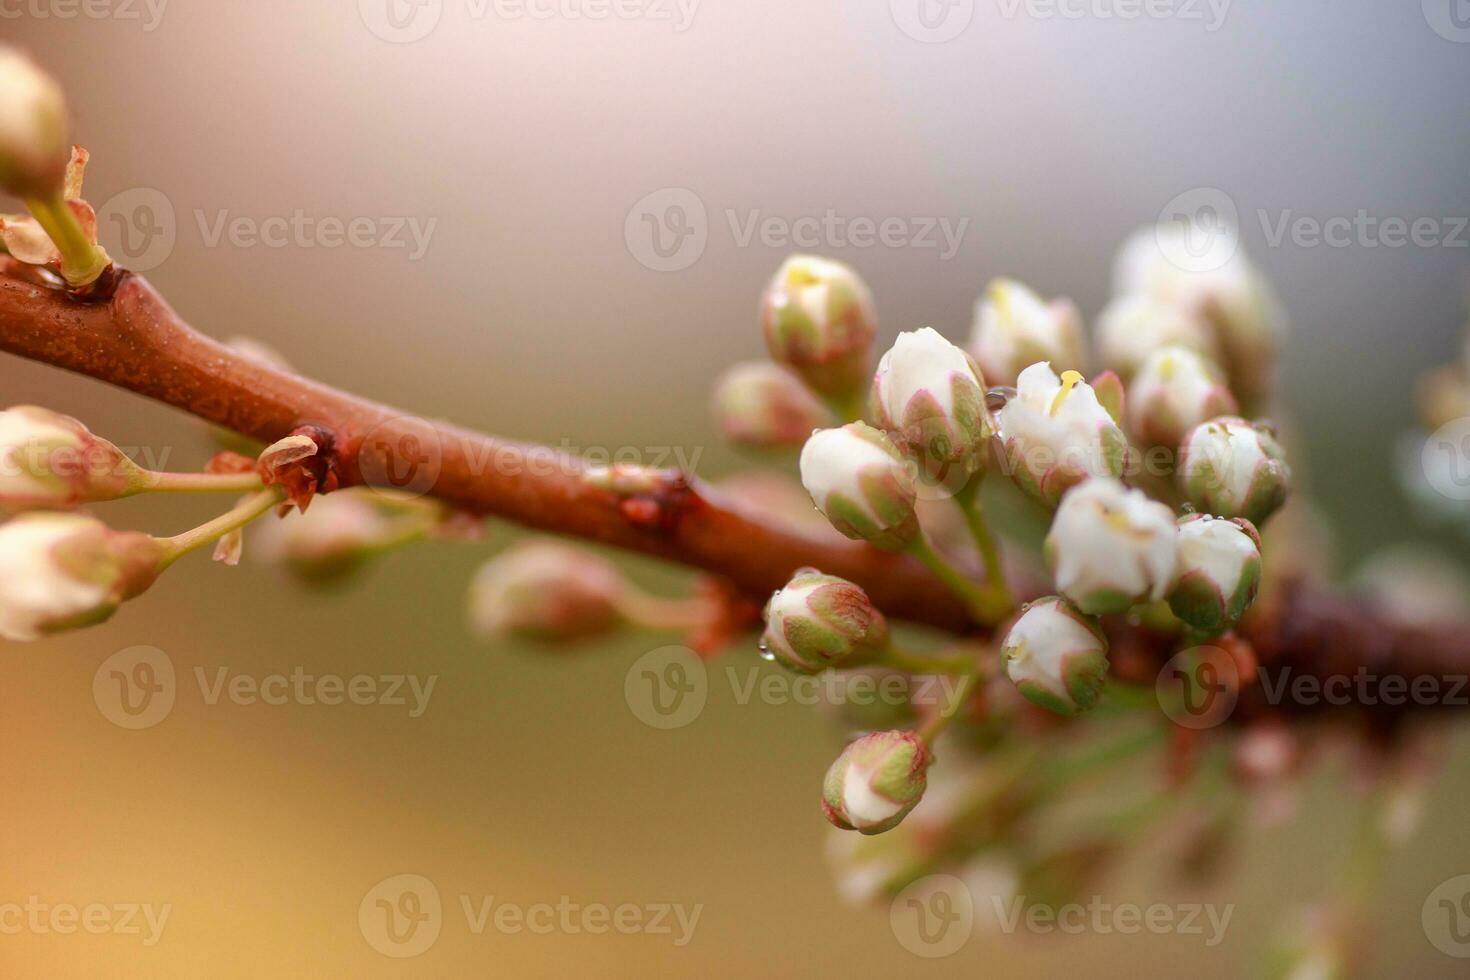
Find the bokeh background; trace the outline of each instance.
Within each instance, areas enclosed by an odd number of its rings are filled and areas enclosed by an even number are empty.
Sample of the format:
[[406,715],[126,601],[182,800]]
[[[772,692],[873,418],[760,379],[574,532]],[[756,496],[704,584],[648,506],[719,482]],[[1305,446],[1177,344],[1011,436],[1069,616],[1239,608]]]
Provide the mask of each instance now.
[[[384,0],[4,4],[0,35],[26,46],[66,83],[93,164],[86,187],[115,258],[140,266],[193,323],[215,336],[252,335],[327,382],[500,434],[595,450],[678,448],[710,477],[749,463],[719,445],[704,409],[709,383],[728,363],[760,353],[754,303],[789,248],[739,240],[730,223],[768,216],[928,217],[968,223],[959,249],[819,247],[855,266],[874,288],[885,336],[928,323],[961,340],[983,283],[1000,273],[1075,299],[1090,317],[1107,301],[1113,248],[1183,191],[1217,187],[1238,206],[1245,248],[1276,283],[1295,324],[1283,357],[1284,399],[1344,568],[1403,538],[1444,538],[1409,515],[1392,478],[1394,437],[1412,424],[1411,383],[1424,368],[1457,356],[1470,249],[1270,244],[1260,216],[1451,218],[1470,214],[1469,44],[1439,4],[1333,0],[1177,5],[1175,16],[1119,19],[1099,0],[1073,18],[993,0],[930,7],[944,43],[913,36],[915,4],[708,0],[631,19],[578,17],[574,0],[539,18],[465,0],[389,5]],[[339,595],[308,593],[271,567],[188,562],[103,627],[42,644],[0,646],[5,832],[0,849],[0,902],[147,902],[172,907],[160,942],[115,935],[0,934],[0,971],[9,976],[848,976],[1247,975],[1288,908],[1329,886],[1351,831],[1344,774],[1324,773],[1295,824],[1252,838],[1213,892],[1177,893],[1144,861],[1108,892],[1117,901],[1211,901],[1236,907],[1225,943],[1210,949],[1193,936],[983,937],[946,960],[920,960],[895,941],[886,910],[844,905],[828,876],[816,787],[838,741],[812,708],[739,702],[718,679],[702,716],[677,732],[646,727],[622,696],[628,664],[661,641],[638,637],[567,655],[473,641],[463,621],[464,586],[476,565],[517,533],[497,525],[485,543],[412,548]],[[1391,864],[1381,889],[1379,975],[1463,976],[1424,938],[1420,904],[1438,882],[1470,869],[1461,814],[1468,783],[1453,770],[1433,793],[1423,834]],[[174,412],[47,368],[5,359],[3,397],[75,413],[111,439],[194,467],[210,453],[199,426]],[[514,902],[703,904],[693,941],[676,949],[669,936],[472,933],[458,896]],[[429,707],[207,704],[194,677],[195,673],[409,673],[437,679]],[[358,928],[358,903],[378,881],[407,872],[432,879],[446,903],[441,937],[416,959],[380,956]],[[235,244],[212,236],[220,221],[297,214],[311,220],[412,218],[431,230],[427,248]],[[178,673],[177,704],[160,724],[130,732],[98,711],[92,676],[110,655],[140,643],[164,650]],[[681,269],[653,271],[628,224],[639,200],[670,187],[690,190],[706,211],[704,249]],[[108,516],[162,533],[197,523],[210,501],[114,504]],[[682,575],[632,561],[643,583],[682,589]]]

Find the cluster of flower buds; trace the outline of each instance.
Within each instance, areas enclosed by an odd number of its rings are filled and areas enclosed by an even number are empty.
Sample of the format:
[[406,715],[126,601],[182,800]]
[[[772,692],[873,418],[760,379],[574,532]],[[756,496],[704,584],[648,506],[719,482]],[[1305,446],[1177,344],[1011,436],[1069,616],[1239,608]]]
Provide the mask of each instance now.
[[[1012,478],[1025,492],[1048,507],[1055,507],[1064,491],[1092,476],[1122,476],[1127,463],[1128,444],[1117,418],[1099,398],[1099,391],[1071,369],[1059,377],[1048,363],[1036,363],[1021,371],[1015,396],[1008,399],[999,414],[999,428]],[[1116,379],[1108,378],[1110,389]]]
[[1191,504],[1199,511],[1222,517],[1243,518],[1260,527],[1284,502],[1289,490],[1291,473],[1282,450],[1268,426],[1251,423],[1242,418],[1226,416],[1207,421],[1190,430],[1181,441],[1178,471],[1180,485]]
[[873,340],[876,333],[876,318],[869,290],[853,270],[839,262],[808,255],[797,255],[785,260],[766,291],[761,304],[761,322],[770,357],[796,371],[811,389],[837,405],[850,405],[861,396],[869,380]]
[[970,356],[929,327],[900,334],[892,348],[881,357],[873,382],[871,397],[873,414],[879,426],[888,432],[902,453],[920,462],[934,475],[957,473],[962,478],[985,466],[992,431],[983,378]]
[[1059,370],[1082,370],[1086,359],[1080,312],[1070,300],[1060,299],[1048,303],[1026,286],[1013,280],[1001,278],[991,282],[976,305],[971,350],[986,378],[993,384],[1015,386],[1022,370],[1036,362],[1050,362]]
[[115,531],[88,515],[38,511],[17,516],[0,526],[0,636],[17,641],[31,641],[48,634],[98,623],[110,617],[120,603],[148,589],[163,566],[164,554],[158,541],[143,533]]
[[881,654],[888,646],[888,628],[884,616],[873,605],[864,591],[851,582],[809,568],[797,572],[786,586],[774,593],[764,610],[765,627],[760,646],[762,653],[796,673],[813,674],[834,668],[858,666]]
[[1060,714],[1073,715],[1089,710],[1100,698],[1108,669],[1108,642],[1095,621],[1062,597],[1052,596],[1030,603],[1007,633],[1001,650],[1010,679],[1030,701]]
[[70,147],[69,130],[65,100],[60,87],[25,55],[14,48],[0,45],[0,188],[18,197],[38,196],[53,190],[61,185]]
[[814,429],[830,424],[832,414],[795,374],[780,365],[768,362],[746,362],[730,368],[716,383],[713,399],[714,414],[724,436],[735,444],[760,449],[780,449],[800,446]]
[[828,819],[837,827],[866,834],[878,834],[897,826],[922,798],[926,787],[926,773],[931,760],[928,746],[917,734],[907,731],[871,732],[851,742],[829,768],[823,783],[823,809]]
[[912,542],[920,532],[916,514],[916,490],[910,466],[884,433],[859,421],[837,428],[813,432],[800,453],[801,481],[815,504],[837,530],[849,538],[866,541],[886,550],[900,550]]
[[146,486],[148,475],[112,443],[91,433],[81,421],[37,406],[16,406],[0,412],[0,512],[14,513],[37,509],[72,509],[82,504],[110,500],[134,493]]
[[1112,478],[1094,478],[1071,489],[1062,498],[1045,542],[1044,553],[1058,591],[1084,613],[1095,615],[1123,612],[1136,603],[1159,600],[1167,594],[1174,580],[1178,549],[1175,516],[1168,507],[1152,500],[1139,490],[1127,488]]

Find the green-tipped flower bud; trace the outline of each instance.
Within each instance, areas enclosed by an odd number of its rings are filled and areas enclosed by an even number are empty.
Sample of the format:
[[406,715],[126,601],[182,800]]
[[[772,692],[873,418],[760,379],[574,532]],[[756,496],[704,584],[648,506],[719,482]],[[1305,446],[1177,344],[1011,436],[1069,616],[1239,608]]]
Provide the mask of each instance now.
[[1259,535],[1254,525],[1243,519],[1230,520],[1197,514],[1180,520],[1178,535],[1178,578],[1169,598],[1170,607],[1181,620],[1206,635],[1216,635],[1231,628],[1254,600],[1260,583],[1262,567]]
[[1199,511],[1223,517],[1242,517],[1260,527],[1284,502],[1289,491],[1290,471],[1282,449],[1268,429],[1237,417],[1222,417],[1197,426],[1186,435],[1180,446],[1179,482],[1189,500]]
[[1146,360],[1130,386],[1127,401],[1129,425],[1132,431],[1143,443],[1176,449],[1186,434],[1194,427],[1208,420],[1238,412],[1236,400],[1226,385],[1222,372],[1211,362],[1193,351],[1172,345],[1157,351]]
[[16,513],[34,509],[69,510],[81,504],[123,497],[142,485],[146,474],[113,444],[91,433],[81,421],[37,406],[17,406],[0,412],[0,512]]
[[1064,494],[1045,542],[1044,553],[1058,590],[1086,614],[1095,615],[1124,612],[1135,603],[1163,598],[1174,581],[1178,533],[1171,509],[1110,478],[1094,478],[1075,487]]
[[144,591],[155,579],[161,567],[162,550],[156,541],[143,533],[115,531],[88,515],[38,512],[21,515],[0,526],[0,637],[25,642],[48,634],[98,623],[110,617],[120,603]]
[[712,408],[724,437],[737,444],[762,449],[800,446],[814,429],[831,424],[831,413],[792,372],[778,365],[763,361],[737,364],[724,373],[715,386]]
[[807,255],[795,255],[786,260],[772,281],[762,300],[761,323],[771,358],[794,369],[812,389],[838,404],[857,400],[869,380],[872,344],[876,331],[876,318],[868,289],[855,272],[842,263]]
[[1030,603],[1006,635],[1002,648],[1008,674],[1022,694],[1034,703],[1063,715],[1075,715],[1090,709],[1100,697],[1108,668],[1106,638],[1096,623],[1062,597],[1051,596]]
[[795,574],[788,584],[773,594],[765,609],[766,626],[761,641],[762,653],[797,673],[814,674],[834,667],[859,665],[884,650],[889,639],[886,619],[873,605],[864,591],[851,582],[810,569],[803,569]]
[[973,333],[970,348],[990,384],[1015,385],[1021,371],[1034,363],[1050,362],[1059,370],[1084,369],[1086,360],[1080,313],[1071,301],[1063,299],[1047,302],[1025,285],[1010,279],[999,278],[992,281],[976,305]]
[[917,734],[907,731],[872,732],[855,740],[847,746],[828,770],[823,784],[823,810],[828,820],[839,828],[867,834],[878,834],[896,827],[922,798],[926,787],[926,773],[930,760],[928,748]]
[[628,586],[616,566],[595,554],[557,542],[534,540],[514,546],[483,565],[470,585],[470,621],[478,633],[486,637],[506,634],[525,639],[548,641],[571,641],[608,633],[625,620],[620,606]]
[[872,405],[878,424],[890,434],[899,449],[938,473],[957,465],[966,474],[984,466],[992,428],[985,400],[985,385],[970,356],[929,327],[899,335],[893,347],[880,358],[872,389]]
[[814,503],[838,531],[850,538],[864,540],[886,550],[899,550],[913,541],[920,532],[915,511],[916,491],[911,470],[885,434],[863,423],[857,422],[838,428],[817,431],[807,440],[800,457],[801,480]]
[[66,104],[61,90],[54,80],[17,49],[0,45],[0,188],[19,197],[39,196],[59,190],[62,186],[70,149]]
[[1038,363],[1022,371],[1016,393],[999,412],[999,425],[1010,475],[1021,488],[1047,507],[1055,507],[1064,491],[1091,476],[1122,476],[1127,460],[1127,441],[1118,423],[1077,371],[1067,371],[1059,378],[1047,363]]

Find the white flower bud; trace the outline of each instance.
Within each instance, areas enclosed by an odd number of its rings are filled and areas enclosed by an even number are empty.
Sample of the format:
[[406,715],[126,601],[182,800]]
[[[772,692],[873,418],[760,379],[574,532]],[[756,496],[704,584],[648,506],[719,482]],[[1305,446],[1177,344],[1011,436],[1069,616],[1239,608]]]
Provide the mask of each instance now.
[[61,188],[70,148],[65,100],[58,84],[26,56],[12,47],[0,45],[0,188],[20,197],[38,196]]
[[1281,448],[1269,431],[1240,418],[1227,416],[1199,425],[1187,434],[1180,446],[1179,482],[1190,502],[1200,511],[1223,517],[1242,517],[1259,526],[1281,506],[1289,492],[1290,470]]
[[1231,628],[1254,600],[1260,583],[1262,567],[1259,535],[1254,525],[1243,519],[1231,520],[1196,514],[1180,520],[1178,534],[1178,575],[1169,599],[1170,607],[1181,620],[1205,635],[1215,636]]
[[0,412],[0,512],[14,513],[36,509],[72,509],[79,504],[114,499],[139,488],[145,474],[113,444],[91,433],[86,426],[76,419],[35,406],[17,406]]
[[985,377],[991,384],[1014,385],[1023,369],[1036,362],[1049,361],[1060,369],[1081,369],[1086,365],[1080,312],[1071,301],[1063,299],[1047,302],[1026,286],[1011,279],[999,278],[992,281],[976,304],[971,349]]
[[1211,359],[1219,359],[1219,349],[1212,327],[1202,313],[1178,302],[1157,297],[1147,293],[1129,293],[1115,298],[1100,314],[1097,323],[1097,342],[1102,363],[1126,378],[1131,378],[1154,351],[1167,346],[1184,347]]
[[121,602],[142,592],[151,584],[160,569],[161,549],[153,539],[141,533],[113,531],[91,516],[34,511],[0,525],[0,636],[17,641],[35,640],[43,635],[93,624],[107,619]]
[[1061,500],[1043,549],[1058,590],[1085,614],[1096,615],[1124,612],[1135,603],[1162,599],[1173,583],[1177,557],[1177,528],[1171,509],[1111,478],[1093,478],[1069,490]]
[[1067,371],[1060,379],[1047,363],[1039,363],[1026,368],[1019,377],[1016,396],[1010,398],[999,413],[999,427],[1012,477],[1023,490],[1047,506],[1054,507],[1065,490],[1090,476],[1121,476],[1127,459],[1127,442],[1120,426],[1099,401],[1096,392],[1076,371]]
[[922,798],[926,787],[926,771],[930,761],[929,749],[915,733],[906,731],[886,731],[862,736],[847,746],[828,770],[823,785],[823,808],[828,820],[841,829],[858,831],[864,834],[878,834],[896,827]]
[[832,415],[792,372],[779,365],[762,361],[737,364],[726,371],[716,384],[713,400],[714,415],[725,437],[734,443],[757,448],[795,447],[801,445],[815,428],[830,424]]
[[581,639],[607,633],[625,620],[620,606],[628,585],[615,565],[588,551],[551,541],[531,540],[514,546],[483,565],[471,584],[469,599],[471,624],[484,637],[506,634],[534,640],[563,641]]
[[1214,364],[1187,348],[1171,346],[1156,351],[1146,360],[1129,387],[1127,401],[1129,425],[1133,433],[1147,444],[1176,449],[1187,432],[1201,423],[1220,416],[1237,414],[1238,407],[1219,370]]
[[257,532],[260,536],[258,552],[266,561],[281,561],[295,574],[313,583],[325,583],[341,579],[361,566],[393,534],[394,520],[366,493],[347,490],[317,496],[307,511],[292,511],[278,520],[263,523]]
[[761,641],[762,654],[799,673],[815,674],[831,668],[855,666],[883,651],[887,647],[888,630],[885,618],[873,605],[864,591],[851,582],[810,569],[803,569],[795,574],[788,584],[773,594],[765,609],[766,626]]
[[881,428],[887,430],[900,450],[939,472],[956,463],[967,473],[984,466],[991,430],[982,377],[967,354],[929,327],[899,335],[892,348],[881,357],[872,388],[873,411]]
[[1052,596],[1030,603],[1006,635],[1002,648],[1008,674],[1022,694],[1036,704],[1062,714],[1073,715],[1090,709],[1100,697],[1108,668],[1106,639],[1096,623],[1063,598]]
[[887,550],[899,550],[914,540],[919,531],[915,509],[916,493],[912,472],[886,435],[862,422],[855,422],[839,428],[820,430],[812,434],[800,454],[801,481],[817,507],[839,532],[850,538],[864,540]]
[[813,390],[834,401],[845,402],[859,398],[869,378],[871,350],[876,330],[876,318],[868,289],[855,272],[844,264],[814,256],[796,255],[787,259],[775,276],[762,299],[761,322],[771,358],[794,369]]
[[1198,254],[1197,243],[1223,243],[1227,236],[1239,237],[1233,229],[1203,228],[1187,222],[1171,222],[1138,231],[1121,249],[1115,267],[1115,286],[1120,293],[1144,293],[1205,316],[1212,326],[1234,389],[1248,401],[1264,393],[1269,384],[1278,342],[1286,327],[1286,318],[1270,286],[1237,246],[1220,254],[1221,261],[1203,269],[1187,269],[1177,261],[1180,256]]

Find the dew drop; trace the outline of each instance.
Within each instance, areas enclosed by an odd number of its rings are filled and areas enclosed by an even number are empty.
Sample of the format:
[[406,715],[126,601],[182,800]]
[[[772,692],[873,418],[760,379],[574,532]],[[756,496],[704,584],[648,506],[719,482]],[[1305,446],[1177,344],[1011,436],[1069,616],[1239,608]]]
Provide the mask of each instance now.
[[759,655],[761,659],[769,662],[775,660],[775,656],[765,643],[760,643],[758,647]]

